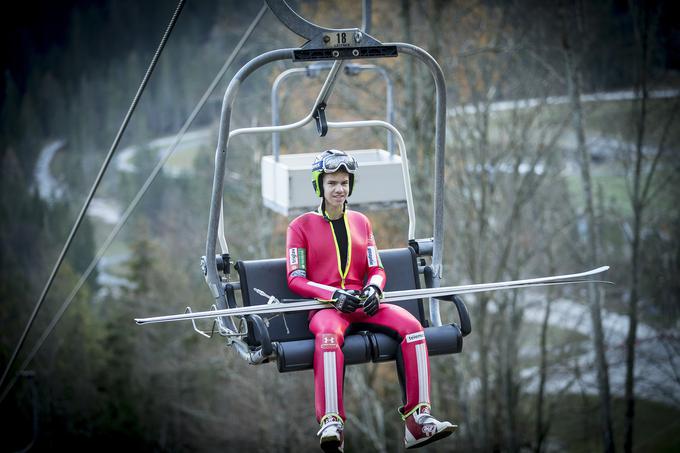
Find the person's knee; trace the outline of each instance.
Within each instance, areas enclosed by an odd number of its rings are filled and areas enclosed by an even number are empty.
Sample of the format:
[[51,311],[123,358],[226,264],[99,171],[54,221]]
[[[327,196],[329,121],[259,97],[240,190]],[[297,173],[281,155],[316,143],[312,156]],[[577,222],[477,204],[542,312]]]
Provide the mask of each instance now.
[[398,316],[397,331],[402,338],[404,338],[408,335],[424,332],[423,328],[420,322],[411,313],[404,309],[399,310],[395,310],[395,312]]
[[333,334],[341,333],[342,328],[341,327],[342,323],[333,316],[326,313],[331,311],[329,310],[324,310],[315,314],[313,318],[311,319],[309,327],[310,331],[316,335],[322,334],[335,333]]

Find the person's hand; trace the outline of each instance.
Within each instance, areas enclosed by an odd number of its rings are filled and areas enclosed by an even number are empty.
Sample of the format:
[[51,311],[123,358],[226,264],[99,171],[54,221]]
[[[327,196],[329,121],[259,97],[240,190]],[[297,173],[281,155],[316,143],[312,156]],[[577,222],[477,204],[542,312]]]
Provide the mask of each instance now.
[[357,295],[352,292],[344,290],[336,290],[333,294],[332,298],[332,302],[335,308],[341,312],[350,313],[354,311],[361,306],[361,300]]
[[368,285],[362,290],[361,295],[362,299],[364,299],[363,306],[364,312],[370,316],[372,316],[376,314],[379,308],[380,301],[379,300],[381,295],[380,290],[377,286],[373,285]]

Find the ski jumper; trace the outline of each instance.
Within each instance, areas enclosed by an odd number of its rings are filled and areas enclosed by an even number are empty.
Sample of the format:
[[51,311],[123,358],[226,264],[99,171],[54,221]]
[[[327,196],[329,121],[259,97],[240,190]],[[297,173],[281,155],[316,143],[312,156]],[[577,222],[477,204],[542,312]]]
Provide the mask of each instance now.
[[[381,263],[369,220],[362,213],[346,210],[343,215],[347,237],[346,266],[342,269],[341,255],[333,226],[320,212],[309,212],[298,217],[291,222],[287,231],[287,281],[291,290],[303,297],[331,300],[336,289],[356,290],[361,291],[364,286],[371,284],[383,289],[386,282],[386,275]],[[396,305],[381,304],[377,313],[373,316],[366,315],[361,307],[351,314],[329,309],[313,312],[310,316],[310,331],[315,335],[314,370],[316,417],[318,422],[327,416],[336,415],[345,420],[343,401],[344,358],[342,350],[346,330],[353,323],[372,324],[387,328],[397,333],[401,339],[400,351],[402,355],[405,384],[405,405],[400,411],[405,417],[421,406],[430,406],[430,375],[428,355],[423,328],[418,320],[406,310]]]

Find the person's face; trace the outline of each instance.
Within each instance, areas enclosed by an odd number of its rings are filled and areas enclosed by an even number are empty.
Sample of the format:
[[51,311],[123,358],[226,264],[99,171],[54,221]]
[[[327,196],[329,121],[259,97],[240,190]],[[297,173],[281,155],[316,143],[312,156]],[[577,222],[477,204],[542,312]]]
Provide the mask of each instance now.
[[343,205],[349,194],[349,174],[342,171],[336,171],[336,172],[323,175],[324,198],[326,203],[326,207],[336,211],[342,209]]

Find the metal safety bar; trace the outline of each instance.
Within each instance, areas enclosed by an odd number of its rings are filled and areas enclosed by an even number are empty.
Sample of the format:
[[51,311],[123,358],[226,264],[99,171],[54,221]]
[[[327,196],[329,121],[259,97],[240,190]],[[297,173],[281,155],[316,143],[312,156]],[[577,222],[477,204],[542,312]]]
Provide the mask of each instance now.
[[401,134],[392,124],[383,121],[375,120],[367,120],[363,121],[328,122],[328,128],[335,128],[373,127],[382,127],[387,129],[390,136],[396,136],[402,163],[402,173],[407,202],[407,209],[409,220],[408,236],[409,240],[415,240],[416,220],[410,177],[407,153],[405,143]]
[[[272,125],[276,126],[280,123],[279,100],[278,90],[283,81],[295,75],[305,75],[310,78],[318,76],[322,70],[331,68],[333,63],[315,63],[303,68],[291,68],[279,74],[273,83],[271,92],[272,118]],[[353,76],[365,71],[376,71],[382,76],[386,84],[386,122],[394,125],[393,83],[386,69],[377,65],[369,64],[357,64],[349,63],[344,66],[344,73],[349,76]],[[277,131],[272,134],[272,153],[276,162],[279,162],[280,150],[280,136]],[[388,130],[387,137],[387,149],[391,157],[394,153],[394,139],[392,134]]]
[[[345,74],[350,75],[354,75],[366,71],[376,71],[382,76],[386,84],[386,121],[391,124],[394,124],[394,103],[393,92],[394,84],[387,70],[380,66],[372,64],[347,64],[344,69]],[[392,156],[394,152],[394,138],[392,134],[388,133],[387,138],[387,150],[390,154]]]
[[[407,153],[403,137],[397,129],[391,124],[384,121],[376,120],[366,120],[364,121],[328,122],[327,124],[329,128],[337,128],[382,127],[388,130],[388,133],[396,137],[400,152],[403,178],[407,202],[407,208],[409,220],[408,239],[415,240],[416,219],[414,207]],[[236,129],[230,133],[230,139],[239,135],[258,133],[270,133],[283,130],[289,130],[301,127],[310,122],[309,115],[298,122],[282,126],[265,126]],[[224,233],[223,214],[221,211],[220,216],[219,239],[223,249],[227,248],[226,239]]]
[[[271,93],[272,124],[276,126],[279,125],[280,117],[279,119],[278,90],[281,83],[288,78],[296,74],[309,74],[309,68],[290,68],[277,76],[273,83]],[[275,157],[275,159],[278,163],[279,158],[280,136],[278,132],[274,132],[272,135],[272,152]]]

